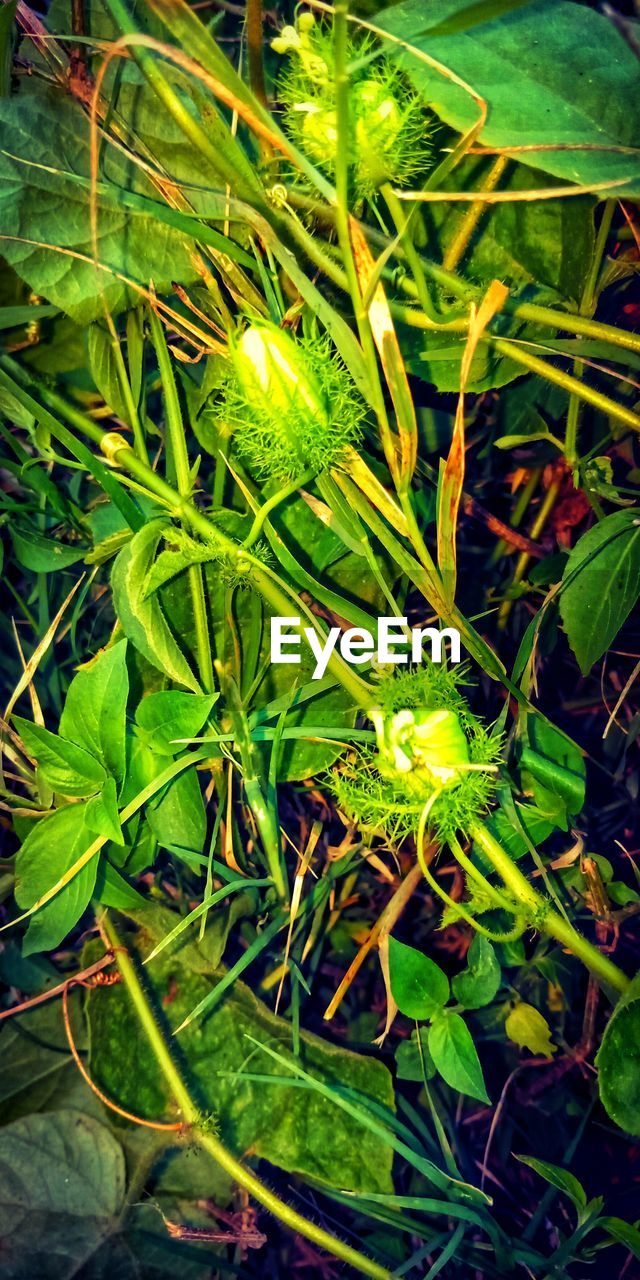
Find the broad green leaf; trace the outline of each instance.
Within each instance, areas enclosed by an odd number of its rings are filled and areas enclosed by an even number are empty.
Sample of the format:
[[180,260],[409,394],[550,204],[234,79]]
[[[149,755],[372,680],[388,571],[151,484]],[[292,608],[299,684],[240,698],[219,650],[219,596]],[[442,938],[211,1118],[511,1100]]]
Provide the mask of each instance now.
[[[485,820],[490,831],[509,853],[514,860],[519,860],[530,850],[525,838],[503,807],[498,807]],[[554,829],[554,824],[547,815],[540,812],[534,805],[515,802],[515,809],[519,822],[532,845],[537,848]],[[481,850],[474,842],[473,852],[480,865],[489,870],[489,865]]]
[[586,776],[585,762],[579,747],[565,734],[541,715],[528,716],[526,723],[526,736],[521,749],[521,779],[524,791],[530,792],[538,809],[553,820],[554,824],[566,829],[570,817],[578,814],[584,805]]
[[150,520],[119,553],[114,564],[111,579],[115,609],[125,635],[150,663],[174,681],[196,693],[201,693],[198,683],[168,624],[158,596],[146,597],[147,582],[164,529],[163,521]]
[[[196,769],[191,767],[171,782],[157,798],[147,805],[145,813],[148,824],[159,843],[164,847],[172,850],[198,854],[202,851],[206,835],[206,817],[201,790]],[[155,752],[147,743],[137,740],[132,744],[128,788],[134,794],[153,781],[165,770],[168,762],[166,755]]]
[[101,182],[98,199],[98,271],[93,267],[89,214],[89,127],[86,115],[67,93],[32,77],[26,91],[0,102],[0,190],[0,231],[4,256],[34,291],[59,307],[80,325],[103,315],[103,299],[113,312],[137,303],[140,292],[116,277],[120,275],[146,289],[152,279],[159,294],[169,291],[173,280],[189,283],[195,276],[191,248],[184,236],[147,215],[124,209],[118,198],[118,185],[126,186],[124,157],[114,148],[109,148],[110,173],[114,187]]
[[[377,24],[451,70],[487,102],[488,115],[479,140],[488,147],[513,147],[519,159],[573,184],[610,183],[608,193],[630,197],[640,194],[640,164],[635,149],[640,128],[640,103],[637,91],[637,59],[614,23],[590,8],[561,0],[539,0],[496,17],[490,5],[486,20],[447,35],[432,32],[467,9],[466,0],[441,0],[437,6],[425,6],[422,0],[406,0],[378,14]],[[397,56],[434,114],[462,133],[478,121],[478,104],[469,91],[426,62],[404,50]],[[523,146],[543,149],[517,152]]]
[[106,773],[101,763],[85,749],[19,716],[14,716],[13,720],[28,753],[36,759],[43,779],[53,792],[76,797],[85,797],[93,794],[100,789],[106,778]]
[[[594,248],[593,198],[568,199],[502,202],[488,206],[463,260],[464,268],[472,279],[489,283],[496,278],[515,285],[545,286],[563,297],[579,302]],[[455,237],[468,208],[466,204],[453,205],[443,202],[425,205],[423,215],[430,252],[436,244],[439,259],[445,256],[447,246]],[[447,178],[442,187],[445,192],[483,188],[494,158],[468,156]],[[522,164],[510,164],[499,185],[499,190],[518,193],[550,183],[549,179]]]
[[[3,1106],[2,1121],[8,1117],[5,1108],[20,1093],[27,1090],[30,1100],[39,1092],[45,1092],[48,1081],[53,1089],[60,1073],[72,1065],[68,1053],[68,1044],[59,1001],[53,1000],[27,1010],[0,1025],[0,1052],[3,1070],[0,1074],[0,1102]],[[69,1012],[75,1043],[82,1053],[86,1048],[86,1030],[80,1007],[80,993],[78,989],[69,995]]]
[[484,936],[476,933],[470,946],[467,958],[467,969],[453,978],[452,987],[454,998],[467,1009],[476,1009],[490,1004],[497,992],[501,982],[501,970],[494,948]]
[[148,900],[134,889],[120,872],[113,867],[106,857],[102,855],[100,859],[95,888],[95,898],[103,905],[119,911],[136,910],[144,910],[147,905]]
[[138,706],[135,717],[136,723],[143,732],[143,737],[156,754],[173,755],[184,749],[179,740],[195,738],[202,730],[219,695],[200,695],[171,690],[153,693],[144,698]]
[[570,553],[563,575],[563,584],[560,600],[560,611],[569,642],[585,676],[611,644],[638,599],[640,592],[640,520],[636,510],[616,511],[597,523],[580,538]]
[[87,331],[87,345],[89,369],[94,382],[105,402],[117,417],[129,423],[129,412],[123,394],[113,347],[114,340],[111,335],[99,322],[90,325]]
[[105,782],[99,794],[95,796],[86,804],[86,821],[89,828],[96,835],[104,836],[118,844],[124,843],[119,817],[116,785],[114,777],[108,777]]
[[129,684],[126,662],[126,640],[104,650],[86,667],[77,672],[69,687],[60,721],[60,731],[63,736],[93,755],[120,784],[125,774],[125,742],[126,712]]
[[[385,1108],[394,1108],[390,1075],[382,1064],[302,1032],[298,1059],[291,1055],[291,1025],[275,1016],[238,980],[209,1017],[180,1034],[180,1052],[205,1112],[214,1113],[224,1144],[237,1154],[249,1151],[281,1168],[350,1191],[391,1191],[391,1149],[329,1100],[298,1084],[266,1055],[256,1053],[249,1036],[273,1048],[335,1088],[354,1090]],[[137,1019],[125,991],[118,987],[92,991],[88,1004],[91,1035],[91,1074],[116,1102],[140,1115],[155,1119],[174,1114],[168,1088],[151,1055],[140,1055]],[[176,957],[161,956],[145,968],[164,1020],[174,1029],[211,989],[213,976],[193,971]]]
[[600,1097],[606,1112],[622,1129],[635,1136],[640,1136],[640,977],[636,976],[626,993],[618,1003],[605,1031],[595,1062],[597,1068]]
[[414,1028],[409,1039],[401,1041],[395,1051],[396,1067],[396,1072],[398,1079],[421,1083],[425,1078],[429,1081],[435,1074],[435,1067],[428,1046],[428,1027]]
[[508,1015],[505,1024],[506,1035],[517,1045],[529,1049],[532,1053],[550,1058],[556,1052],[556,1048],[551,1039],[551,1030],[544,1016],[534,1006],[520,1001]]
[[429,1029],[428,1043],[433,1062],[438,1072],[449,1086],[461,1093],[488,1104],[490,1100],[485,1087],[482,1070],[473,1039],[462,1017],[457,1013],[443,1011],[436,1016]]
[[70,1280],[79,1275],[108,1236],[118,1228],[118,1217],[124,1205],[125,1162],[122,1148],[107,1126],[74,1110],[29,1115],[0,1129],[0,1231],[3,1241],[3,1275],[20,1280],[38,1276],[38,1280]]
[[[17,853],[15,898],[19,908],[28,909],[45,894],[91,845],[95,838],[86,823],[86,802],[67,805],[35,823]],[[59,945],[78,921],[89,904],[96,878],[98,858],[96,854],[52,900],[30,917],[23,947],[24,955],[53,949]]]
[[586,1207],[587,1201],[586,1193],[580,1181],[569,1171],[557,1165],[529,1156],[517,1155],[516,1159],[533,1169],[537,1173],[547,1182],[568,1196],[578,1210],[582,1210]]
[[401,1012],[417,1020],[427,1019],[435,1015],[447,1002],[450,992],[448,979],[441,969],[427,955],[391,937],[389,937],[389,966],[391,990],[393,997]]
[[17,560],[24,567],[36,573],[52,573],[69,566],[83,559],[85,552],[84,548],[76,546],[69,546],[24,528],[13,525],[11,529],[11,535]]

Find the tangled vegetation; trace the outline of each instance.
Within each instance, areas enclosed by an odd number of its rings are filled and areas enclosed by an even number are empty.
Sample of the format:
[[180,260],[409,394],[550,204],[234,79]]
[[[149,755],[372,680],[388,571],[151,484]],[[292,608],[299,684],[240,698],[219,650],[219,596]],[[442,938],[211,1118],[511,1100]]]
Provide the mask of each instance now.
[[3,626],[0,806],[2,810],[0,1272],[10,1280],[146,1280],[357,1275],[454,1280],[634,1276],[639,1266],[640,1031],[637,708],[640,521],[637,509],[640,341],[640,34],[626,7],[557,0],[413,0],[262,7],[260,0],[53,0],[45,12],[8,0],[0,8],[0,417]]

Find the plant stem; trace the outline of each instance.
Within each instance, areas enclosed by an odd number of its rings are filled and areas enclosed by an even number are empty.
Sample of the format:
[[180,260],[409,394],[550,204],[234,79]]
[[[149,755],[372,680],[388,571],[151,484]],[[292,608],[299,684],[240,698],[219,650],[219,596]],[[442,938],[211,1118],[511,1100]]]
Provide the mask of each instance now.
[[[597,235],[591,265],[584,286],[579,309],[581,315],[591,316],[595,307],[595,295],[598,275],[615,207],[615,201],[609,200],[605,205]],[[580,417],[580,399],[575,395],[571,395],[567,416],[565,439],[565,454],[568,465],[574,468],[578,460],[577,439]],[[573,364],[573,375],[577,378],[581,378],[584,366],[581,360],[575,360]]]
[[[542,532],[555,503],[561,488],[561,482],[558,478],[551,483],[545,495],[536,518],[531,527],[530,536],[533,541],[537,540]],[[528,568],[531,558],[528,553],[522,551],[518,558],[512,581],[512,586],[520,583]],[[506,625],[513,601],[507,598],[500,606],[498,617],[498,627],[502,630]]]
[[252,91],[262,106],[267,106],[267,98],[264,73],[263,52],[263,17],[262,0],[247,0],[246,9],[246,26],[249,66],[249,78]]
[[[139,459],[126,440],[117,433],[107,433],[58,394],[34,379],[7,357],[0,357],[2,380],[21,403],[25,403],[36,419],[44,423],[54,438],[59,438],[68,449],[74,438],[69,430],[53,416],[53,411],[63,416],[81,435],[85,435],[101,448],[110,461],[138,482],[145,491],[157,498],[168,511],[210,544],[214,543],[236,566],[241,567],[245,577],[260,593],[276,615],[286,616],[293,606],[307,618],[323,641],[325,636],[317,619],[295,592],[283,582],[273,570],[225,534],[186,496],[180,494],[148,465]],[[328,661],[328,670],[349,693],[355,704],[366,709],[372,705],[375,698],[370,687],[334,649]],[[105,470],[106,478],[113,480],[112,473]],[[20,382],[10,375],[14,368]],[[94,456],[87,451],[87,463]],[[33,395],[34,390],[39,394],[40,401]]]
[[588,969],[605,985],[623,994],[627,989],[630,980],[612,961],[575,929],[573,925],[562,917],[533,886],[491,833],[483,822],[477,820],[467,832],[497,872],[513,896],[526,910],[533,926],[552,937],[583,962]]
[[121,977],[154,1057],[185,1122],[198,1142],[233,1181],[243,1188],[291,1231],[298,1233],[364,1275],[371,1276],[375,1280],[391,1280],[392,1273],[303,1216],[269,1189],[256,1175],[229,1152],[216,1135],[200,1126],[200,1113],[176,1065],[138,975],[134,962],[107,912],[101,916],[101,926],[114,952]]
[[410,225],[411,215],[407,216],[402,205],[390,184],[386,182],[380,190],[384,198],[397,231],[403,251],[412,273],[419,301],[429,319],[436,323],[440,319],[434,308],[426,281],[421,258],[415,246],[411,232]]
[[605,414],[614,418],[635,432],[640,432],[640,416],[593,388],[584,384],[580,380],[534,355],[516,342],[484,334],[482,341],[490,342],[494,349],[552,383],[577,396]]
[[[487,207],[486,200],[479,199],[469,206],[460,220],[458,228],[447,247],[444,257],[443,264],[446,270],[454,270],[464,255],[468,246]],[[484,183],[484,190],[490,192],[494,190],[502,177],[508,163],[508,157],[500,155],[496,159],[487,174]]]
[[[178,491],[182,497],[189,497],[192,489],[192,478],[177,387],[162,325],[156,312],[150,307],[149,318],[162,386],[169,446],[169,460],[173,468]],[[205,692],[211,692],[214,687],[213,669],[202,565],[194,564],[188,567],[188,579],[193,611],[199,674]]]

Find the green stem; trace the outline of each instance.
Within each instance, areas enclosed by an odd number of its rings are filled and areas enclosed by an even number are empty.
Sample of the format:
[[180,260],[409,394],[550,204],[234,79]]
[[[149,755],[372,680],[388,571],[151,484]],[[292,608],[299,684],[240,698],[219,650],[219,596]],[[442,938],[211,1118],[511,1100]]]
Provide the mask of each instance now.
[[111,344],[120,387],[126,407],[128,419],[133,432],[136,451],[142,460],[148,462],[149,460],[144,431],[140,419],[137,407],[134,400],[129,376],[126,368],[118,335],[114,331]]
[[488,342],[503,355],[558,386],[620,422],[635,432],[640,432],[640,416],[571,375],[536,356],[516,342],[499,338],[486,334],[482,340]]
[[[169,447],[169,459],[174,470],[177,489],[181,497],[189,497],[192,490],[192,478],[177,387],[162,325],[156,312],[151,306],[148,311],[153,344],[155,348],[164,399]],[[213,668],[202,566],[194,564],[188,567],[188,579],[193,611],[199,674],[206,693],[214,689]]]
[[[462,259],[484,213],[487,208],[487,200],[479,199],[471,204],[464,213],[457,229],[446,249],[443,265],[448,270],[454,270]],[[502,177],[508,163],[508,158],[501,155],[497,157],[486,176],[483,187],[486,192],[494,191]]]
[[588,969],[605,985],[621,993],[626,992],[630,981],[616,965],[557,912],[533,886],[491,833],[483,822],[477,820],[467,832],[497,872],[512,895],[526,910],[533,926],[552,937],[583,962]]
[[[144,490],[155,497],[170,513],[210,544],[214,542],[229,559],[242,569],[243,574],[260,593],[275,615],[287,616],[293,608],[306,617],[322,640],[326,638],[321,626],[309,607],[264,563],[225,534],[186,496],[181,495],[148,465],[139,458],[124,438],[115,433],[105,432],[57,393],[44,386],[6,357],[0,357],[0,370],[3,382],[21,403],[25,403],[38,422],[42,421],[54,437],[70,449],[74,441],[72,433],[53,416],[53,411],[61,415],[79,432],[104,449],[111,461],[139,483]],[[357,705],[365,709],[374,703],[374,694],[370,687],[334,649],[329,658],[328,671],[347,691]],[[105,469],[105,480],[115,480],[111,472]],[[87,449],[87,462],[93,462],[94,456]],[[20,381],[11,376],[14,369]],[[34,391],[38,392],[40,400],[36,399]],[[22,384],[27,380],[28,390]]]
[[396,476],[396,452],[387,414],[379,373],[375,344],[356,268],[351,240],[349,201],[349,164],[351,133],[348,61],[348,0],[338,0],[334,7],[333,26],[333,40],[337,136],[335,185],[336,195],[336,226],[339,244],[359,337],[369,376],[371,400],[376,416],[381,440],[391,475]]
[[[517,917],[513,928],[507,932],[495,932],[480,923],[462,903],[452,898],[439,884],[431,872],[426,859],[424,846],[427,820],[433,804],[443,792],[435,792],[423,807],[419,821],[416,840],[416,849],[417,859],[425,879],[434,893],[438,897],[461,918],[471,925],[475,931],[493,942],[503,942],[512,940],[522,933],[524,926],[521,919]],[[511,904],[507,909],[512,915],[516,915],[515,905]],[[504,905],[501,901],[501,908],[504,909]]]
[[395,192],[389,183],[385,183],[381,189],[381,193],[384,198],[397,231],[402,249],[411,270],[417,293],[420,303],[427,317],[435,323],[440,319],[434,307],[426,280],[421,258],[415,246],[410,228],[411,214],[407,215]]
[[306,1218],[277,1196],[249,1169],[229,1152],[216,1135],[199,1127],[200,1113],[175,1063],[141,983],[134,963],[113,922],[105,911],[100,923],[114,952],[121,978],[153,1055],[184,1120],[198,1143],[236,1184],[240,1186],[291,1231],[297,1233],[358,1271],[377,1280],[391,1280],[392,1273]]
[[315,468],[307,471],[286,485],[279,489],[266,500],[255,515],[251,528],[242,545],[245,551],[254,545],[266,521],[273,510],[305,484],[309,483],[315,476]]
[[[615,200],[608,200],[605,205],[597,235],[591,264],[584,287],[579,308],[581,315],[591,316],[595,307],[595,297],[598,275],[615,207]],[[580,400],[576,395],[572,395],[569,402],[565,438],[565,454],[568,465],[573,468],[578,462],[577,440],[580,417]],[[584,368],[583,361],[575,360],[573,364],[573,375],[577,378],[581,378]]]

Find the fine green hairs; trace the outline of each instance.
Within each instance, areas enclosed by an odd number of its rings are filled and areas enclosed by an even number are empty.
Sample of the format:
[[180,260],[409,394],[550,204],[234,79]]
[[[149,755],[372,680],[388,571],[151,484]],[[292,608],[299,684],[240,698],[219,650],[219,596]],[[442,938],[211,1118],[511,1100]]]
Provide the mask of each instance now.
[[313,475],[339,464],[347,448],[359,440],[365,408],[344,365],[326,337],[296,339],[276,325],[261,321],[250,326],[230,343],[231,371],[223,390],[219,411],[233,433],[234,448],[256,477],[285,484],[309,473]]
[[[349,164],[354,191],[358,199],[371,198],[385,182],[401,186],[426,167],[430,154],[427,119],[420,99],[409,87],[401,71],[382,55],[372,58],[376,47],[372,38],[349,42],[348,61],[358,65],[350,81],[351,130]],[[333,68],[332,31],[330,26],[317,24],[309,11],[300,14],[295,26],[286,26],[271,44],[275,51],[288,57],[288,65],[278,81],[278,94],[284,108],[285,126],[297,145],[316,164],[332,175],[335,165],[337,130]]]
[[362,750],[334,775],[333,786],[340,806],[361,825],[397,841],[416,832],[421,817],[428,815],[428,827],[442,842],[454,839],[458,831],[464,831],[486,811],[495,791],[495,776],[502,749],[500,738],[491,736],[471,711],[458,686],[465,678],[463,669],[449,670],[438,664],[428,663],[418,668],[381,680],[377,706],[372,715],[378,738],[378,751]]

